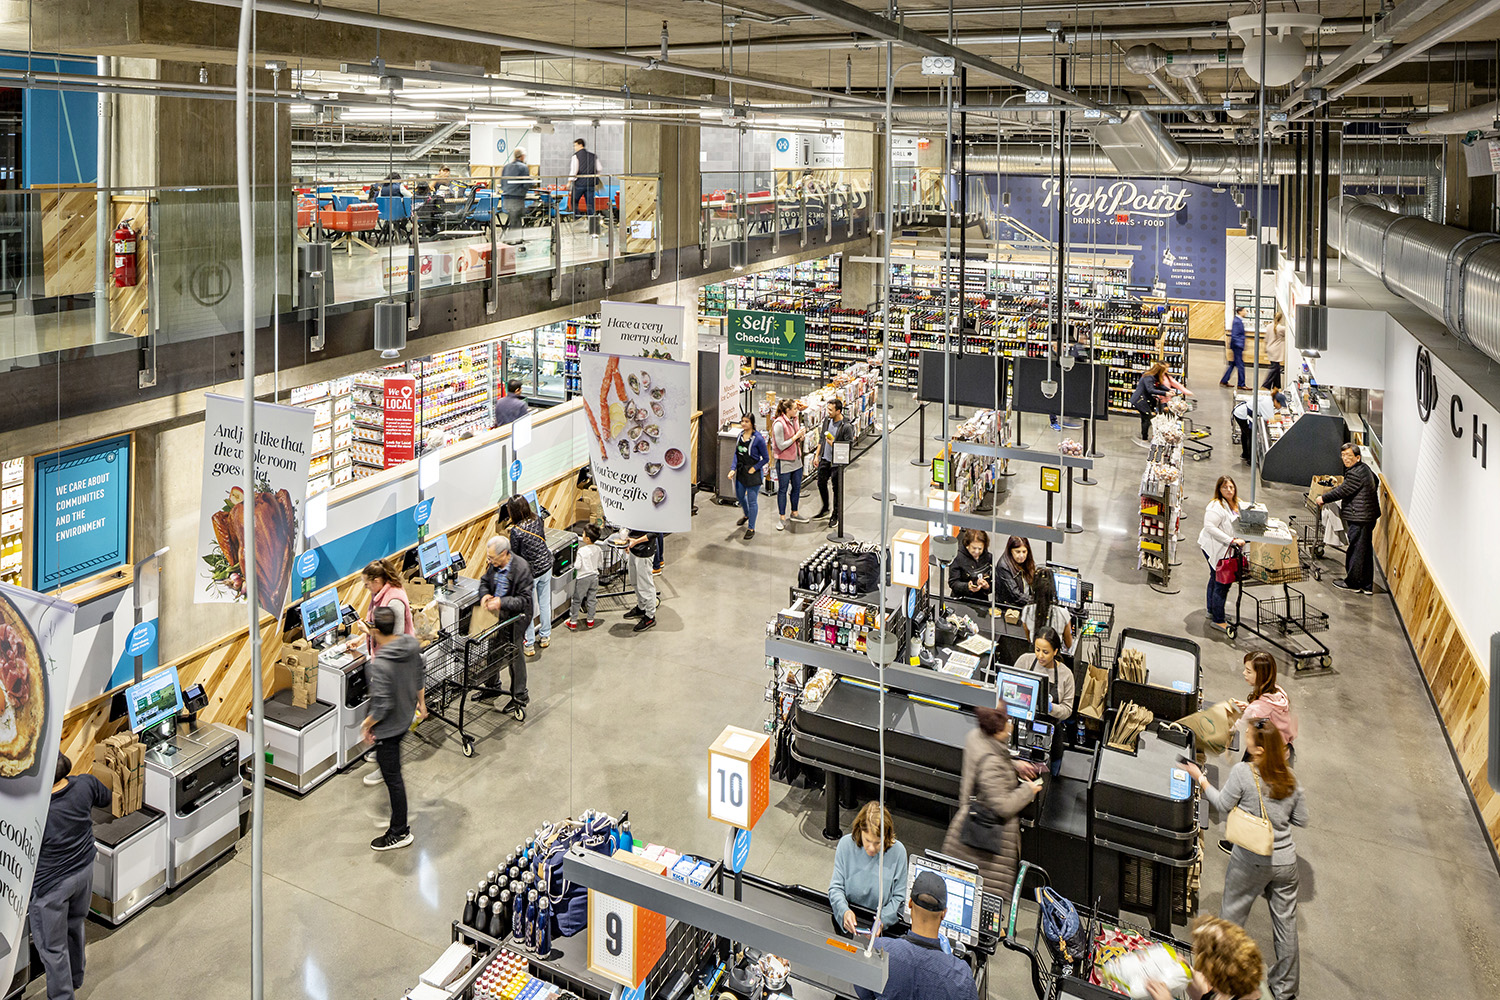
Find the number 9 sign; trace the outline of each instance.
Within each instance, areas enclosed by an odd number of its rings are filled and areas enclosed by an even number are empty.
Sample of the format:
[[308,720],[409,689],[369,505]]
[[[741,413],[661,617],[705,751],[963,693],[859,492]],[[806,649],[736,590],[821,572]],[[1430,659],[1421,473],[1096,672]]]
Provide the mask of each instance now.
[[752,829],[768,805],[769,789],[769,738],[764,734],[728,726],[710,747],[708,757],[708,818],[742,829]]
[[637,987],[643,982],[665,952],[665,917],[596,890],[590,890],[588,896],[588,970],[626,987]]

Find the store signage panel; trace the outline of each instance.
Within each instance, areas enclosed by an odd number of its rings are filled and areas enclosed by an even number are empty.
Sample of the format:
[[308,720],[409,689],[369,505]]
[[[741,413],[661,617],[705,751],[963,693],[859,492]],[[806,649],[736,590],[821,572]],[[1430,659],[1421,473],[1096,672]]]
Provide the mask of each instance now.
[[39,457],[35,462],[33,588],[38,591],[49,591],[129,562],[131,439],[127,434]]
[[691,467],[693,402],[689,365],[680,362],[633,357],[610,357],[597,352],[583,352],[580,358],[581,395],[588,424],[588,453],[606,521],[640,531],[683,532],[691,529],[693,471]]
[[1040,487],[1042,491],[1055,494],[1061,492],[1061,468],[1042,466],[1040,470]]
[[769,803],[769,738],[763,734],[728,725],[709,748],[708,761],[708,818],[742,829],[753,829]]
[[[631,988],[641,985],[665,952],[666,920],[661,915],[594,889],[588,891],[588,970],[624,987]],[[669,877],[664,869],[624,852],[614,855],[618,860],[634,863],[664,878]]]
[[740,392],[740,359],[730,351],[730,345],[726,342],[720,344],[718,350],[719,372],[718,386],[719,390],[718,417],[717,427],[722,430],[739,423],[742,418]]
[[600,312],[599,354],[678,360],[685,360],[686,309],[679,306],[603,301]]
[[383,383],[383,467],[389,468],[412,460],[415,456],[415,411],[416,383],[413,375],[387,376]]
[[801,314],[730,309],[728,313],[728,341],[730,353],[739,356],[804,363],[806,355],[806,320]]
[[898,530],[893,537],[891,548],[892,553],[891,584],[924,590],[928,582],[930,569],[930,536],[924,532],[904,528]]

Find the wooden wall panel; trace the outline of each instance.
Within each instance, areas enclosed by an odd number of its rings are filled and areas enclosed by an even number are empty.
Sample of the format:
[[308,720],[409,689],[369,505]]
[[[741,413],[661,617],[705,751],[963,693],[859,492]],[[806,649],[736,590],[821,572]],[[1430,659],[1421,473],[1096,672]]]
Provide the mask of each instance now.
[[655,235],[651,238],[639,238],[630,235],[632,224],[640,222],[650,223],[654,232],[656,219],[657,191],[660,182],[656,176],[623,175],[620,179],[621,187],[620,210],[620,225],[624,251],[628,254],[643,253],[652,250],[656,244]]
[[42,232],[44,295],[51,296],[91,294],[95,286],[96,188],[90,185],[86,187],[57,187],[36,189]]
[[110,331],[137,338],[147,336],[149,317],[148,310],[149,255],[147,251],[148,231],[148,200],[141,197],[117,197],[112,199],[111,232],[121,221],[128,220],[138,233],[137,260],[138,284],[128,287],[111,287],[109,292],[110,310]]
[[1493,679],[1488,678],[1483,659],[1458,622],[1442,589],[1429,571],[1419,545],[1411,533],[1400,506],[1382,480],[1383,513],[1375,540],[1390,586],[1419,663],[1492,843],[1500,849],[1500,797],[1490,787],[1485,774],[1488,748],[1488,691]]

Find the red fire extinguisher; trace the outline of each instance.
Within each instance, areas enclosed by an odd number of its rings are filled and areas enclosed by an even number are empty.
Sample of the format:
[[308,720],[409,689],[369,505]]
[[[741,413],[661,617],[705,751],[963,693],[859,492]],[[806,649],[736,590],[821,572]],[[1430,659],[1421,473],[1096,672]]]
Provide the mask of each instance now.
[[138,234],[130,225],[128,221],[122,221],[113,234],[113,282],[115,287],[130,287],[137,285],[137,246]]

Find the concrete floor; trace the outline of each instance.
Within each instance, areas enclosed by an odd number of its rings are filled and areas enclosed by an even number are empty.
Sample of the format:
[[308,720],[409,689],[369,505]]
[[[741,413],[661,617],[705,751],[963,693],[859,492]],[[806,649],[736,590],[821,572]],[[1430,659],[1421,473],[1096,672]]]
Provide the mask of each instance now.
[[[766,715],[763,622],[783,604],[798,561],[824,540],[821,524],[774,531],[774,504],[762,500],[760,532],[747,544],[734,524],[738,511],[703,501],[692,533],[670,537],[656,630],[632,636],[617,601],[604,601],[599,628],[587,635],[559,632],[531,666],[532,709],[524,726],[481,718],[476,757],[464,758],[449,729],[429,723],[406,757],[416,845],[377,856],[366,847],[386,815],[385,790],[361,785],[362,766],[301,798],[267,792],[265,859],[267,995],[279,998],[387,998],[399,995],[446,945],[466,891],[537,824],[589,808],[629,811],[636,836],[711,857],[722,853],[724,830],[705,816],[704,749],[726,723],[757,729]],[[1310,602],[1331,611],[1336,674],[1284,681],[1302,720],[1298,773],[1308,795],[1313,825],[1296,833],[1303,872],[1300,918],[1303,997],[1332,1000],[1402,997],[1468,998],[1500,995],[1500,880],[1387,595],[1345,598],[1327,584],[1305,583]],[[1254,643],[1209,637],[1202,613],[1204,570],[1194,546],[1205,498],[1221,472],[1249,480],[1229,439],[1229,394],[1214,385],[1216,349],[1193,353],[1200,421],[1213,426],[1214,457],[1187,467],[1188,503],[1180,594],[1165,597],[1147,588],[1135,566],[1135,508],[1142,453],[1126,440],[1136,420],[1120,418],[1102,426],[1099,486],[1077,488],[1075,514],[1088,530],[1058,548],[1057,559],[1078,564],[1117,610],[1117,624],[1187,635],[1202,643],[1207,698],[1243,697],[1240,654]],[[244,997],[248,991],[249,840],[235,855],[114,931],[90,923],[88,976],[80,998],[191,996],[205,1000]],[[833,850],[822,838],[822,795],[772,784],[772,805],[757,828],[749,867],[782,881],[825,887]],[[879,444],[849,471],[849,527],[860,538],[878,533]],[[892,481],[899,495],[915,493],[916,420],[891,436]],[[991,962],[991,996],[1021,1000],[1032,993],[1020,956],[1003,951]],[[1025,469],[1002,513],[1040,519],[1044,503]],[[939,845],[939,824],[898,815],[899,834],[914,852]],[[1226,857],[1211,848],[1203,881],[1202,911],[1217,913]],[[1260,495],[1282,517],[1302,509],[1295,491],[1263,488]],[[1257,906],[1248,926],[1269,956],[1271,937],[1266,909]],[[1025,439],[1045,448],[1057,437],[1032,418]]]

